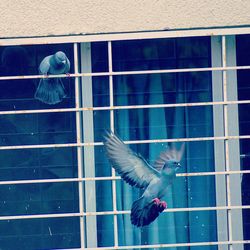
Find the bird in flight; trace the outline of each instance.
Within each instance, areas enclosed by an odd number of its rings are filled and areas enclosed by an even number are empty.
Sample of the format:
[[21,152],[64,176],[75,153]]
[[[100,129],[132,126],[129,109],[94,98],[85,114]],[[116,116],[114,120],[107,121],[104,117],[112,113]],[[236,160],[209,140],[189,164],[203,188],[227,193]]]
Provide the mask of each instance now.
[[168,148],[160,154],[158,158],[152,166],[140,155],[131,150],[118,136],[111,132],[112,133],[107,132],[104,136],[104,144],[108,158],[112,166],[115,170],[122,178],[126,182],[131,185],[144,190],[140,198],[133,202],[130,216],[132,224],[138,227],[142,227],[148,225],[156,219],[167,206],[166,202],[161,200],[166,193],[167,189],[173,182],[176,176],[176,173],[181,166],[180,163],[184,150],[184,142],[181,146],[180,150],[178,150],[174,147]]

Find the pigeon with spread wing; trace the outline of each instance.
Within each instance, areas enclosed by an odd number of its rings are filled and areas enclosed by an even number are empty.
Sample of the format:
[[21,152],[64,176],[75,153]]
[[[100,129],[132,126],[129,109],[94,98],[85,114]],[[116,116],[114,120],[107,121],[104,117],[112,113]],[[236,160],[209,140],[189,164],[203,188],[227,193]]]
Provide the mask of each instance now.
[[176,176],[176,172],[180,167],[180,162],[184,149],[184,143],[178,152],[175,147],[169,148],[162,152],[159,157],[155,162],[154,166],[149,165],[145,159],[133,151],[120,139],[113,133],[106,133],[104,136],[104,145],[110,162],[112,166],[121,177],[130,185],[144,190],[144,191],[140,198],[133,202],[131,210],[131,223],[136,226],[140,227],[145,226],[154,221],[167,206],[166,202],[160,200],[164,195]]

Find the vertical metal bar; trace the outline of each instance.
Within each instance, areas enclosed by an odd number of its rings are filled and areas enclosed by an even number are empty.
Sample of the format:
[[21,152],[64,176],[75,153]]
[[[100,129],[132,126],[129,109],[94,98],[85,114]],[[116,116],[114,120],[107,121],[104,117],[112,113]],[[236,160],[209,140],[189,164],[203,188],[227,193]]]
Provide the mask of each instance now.
[[[223,109],[224,107],[224,132],[225,136],[229,136],[228,123],[228,105],[224,103]],[[227,61],[226,48],[226,37],[222,35],[222,66],[226,68]],[[230,208],[229,207],[227,211],[228,215],[228,230],[229,242],[233,241],[232,232],[232,212]],[[230,171],[229,150],[229,143],[228,139],[225,139],[225,159],[226,171]],[[228,173],[226,176],[227,202],[227,206],[231,206],[231,199],[230,180],[230,176]],[[227,102],[227,74],[226,70],[223,70],[223,100]],[[233,245],[229,243],[229,249],[231,250],[233,249]]]
[[[94,142],[94,125],[93,110],[83,111],[83,117],[82,121],[83,129],[83,142]],[[97,247],[97,223],[96,216],[87,216],[85,220],[87,230],[86,231],[86,247]],[[83,148],[84,156],[84,169],[85,177],[95,177],[95,161],[94,146],[89,146]],[[86,212],[96,212],[96,182],[85,182],[85,208]],[[82,85],[84,88],[81,94],[82,98],[82,103],[83,107],[93,107],[92,79],[91,75],[86,77],[82,77]],[[91,51],[91,43],[81,43],[81,72],[92,72]]]
[[[77,154],[78,174],[78,178],[83,178],[83,160],[82,149],[81,147],[77,147]],[[77,143],[81,143],[82,141],[82,133],[81,128],[82,130],[81,121],[81,114],[80,112],[76,112],[76,127],[77,139]],[[80,93],[80,81],[79,77],[75,77],[75,104],[76,108],[80,107],[81,98]],[[78,184],[79,196],[79,212],[82,214],[84,211],[83,187],[83,182],[80,181]],[[85,234],[84,221],[84,217],[80,215],[80,234],[81,248],[85,248]],[[74,63],[75,73],[79,72],[78,51],[78,44],[74,42]]]
[[[230,171],[240,171],[240,145],[239,138],[235,140],[228,140],[229,153]],[[230,194],[231,204],[235,206],[235,205],[240,206],[242,205],[241,192],[241,183],[240,174],[230,175]],[[233,240],[243,240],[243,232],[242,209],[234,209],[231,211],[232,225],[232,236]],[[238,105],[228,105],[228,129],[229,135],[239,135],[239,124]],[[237,82],[237,74],[236,70],[227,71],[227,100],[229,101],[238,99]],[[236,45],[235,36],[226,36],[226,53],[227,65],[232,66],[236,66]],[[238,244],[233,246],[234,250],[243,250],[245,246]]]
[[[112,187],[113,209],[115,213],[117,211],[117,207],[116,196],[117,198],[116,191],[116,180],[112,180]],[[111,74],[109,77],[109,88],[110,102],[110,106],[113,107],[114,105],[113,85],[113,77]],[[117,214],[114,214],[114,246],[118,246],[118,227]],[[111,73],[113,72],[112,61],[112,43],[110,40],[108,43],[108,50],[109,68],[109,73]],[[111,131],[115,132],[114,131],[114,110],[110,110],[110,125]],[[112,177],[116,176],[115,175],[115,171],[112,167]]]

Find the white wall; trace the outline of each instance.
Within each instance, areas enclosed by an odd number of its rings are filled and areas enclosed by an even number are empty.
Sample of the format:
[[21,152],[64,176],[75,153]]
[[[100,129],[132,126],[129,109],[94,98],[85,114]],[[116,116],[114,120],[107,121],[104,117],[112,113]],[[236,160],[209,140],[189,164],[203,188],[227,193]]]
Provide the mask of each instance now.
[[0,0],[0,38],[13,37],[46,36],[51,35],[92,34],[120,32],[142,31],[195,28],[250,25],[250,0],[147,0],[47,0]]

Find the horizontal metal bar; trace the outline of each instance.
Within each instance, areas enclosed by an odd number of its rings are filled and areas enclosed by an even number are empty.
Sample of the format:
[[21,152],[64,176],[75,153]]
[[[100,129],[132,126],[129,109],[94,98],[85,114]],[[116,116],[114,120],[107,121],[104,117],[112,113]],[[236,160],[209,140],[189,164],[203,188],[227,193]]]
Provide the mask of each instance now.
[[199,68],[195,68],[173,69],[153,70],[131,71],[110,72],[88,73],[75,73],[69,74],[47,75],[32,75],[10,76],[2,76],[1,75],[0,80],[11,80],[32,79],[37,79],[44,78],[42,79],[51,78],[61,78],[82,77],[88,77],[107,76],[111,76],[128,75],[132,75],[153,74],[174,73],[200,72],[216,71],[237,70],[245,70],[250,69],[250,66],[228,66],[226,67],[217,67]]
[[[121,176],[108,176],[104,177],[92,177],[74,178],[70,178],[50,179],[38,179],[26,180],[0,181],[0,186],[3,185],[13,185],[32,184],[53,183],[64,183],[73,182],[94,181],[106,181],[117,180],[121,180]],[[178,172],[177,177],[186,177],[207,176],[227,175],[236,174],[250,174],[250,170],[240,170],[238,171],[231,171],[211,172],[204,172],[184,173],[179,173]]]
[[0,46],[21,45],[49,44],[77,43],[87,42],[104,41],[132,40],[141,39],[146,39],[169,38],[185,37],[208,36],[235,35],[240,34],[250,34],[250,27],[246,26],[241,27],[224,27],[200,29],[188,29],[170,30],[154,31],[132,32],[127,33],[97,34],[84,34],[78,35],[56,36],[35,37],[11,38],[4,38],[0,39]]
[[161,104],[139,105],[114,106],[94,107],[71,108],[49,109],[27,110],[18,110],[4,111],[0,111],[0,115],[29,114],[49,113],[64,112],[72,112],[93,111],[103,111],[116,110],[120,110],[143,109],[162,108],[183,107],[204,106],[228,105],[250,104],[250,100],[241,100],[237,101],[226,101],[208,102],[186,103]]
[[30,215],[26,215],[8,216],[0,216],[0,221],[10,220],[14,220],[31,219],[39,219],[56,218],[62,218],[73,217],[77,217],[84,216],[79,213],[62,213],[60,214],[42,214]]
[[[117,246],[104,247],[92,248],[86,248],[84,249],[92,250],[96,250],[100,249],[107,250],[112,250],[116,249],[120,250],[135,249],[149,249],[153,248],[156,249],[167,248],[186,247],[190,247],[209,246],[229,245],[246,244],[250,244],[250,240],[239,240],[241,241],[236,240],[234,241],[228,241],[208,242],[203,242],[183,243],[179,243],[161,244],[145,245],[141,245]],[[64,250],[81,250],[83,249],[77,248],[68,248]],[[61,250],[59,249],[52,249],[55,250]]]
[[[240,136],[231,136],[211,137],[206,137],[186,138],[166,139],[147,140],[133,141],[124,141],[125,144],[142,144],[157,143],[178,142],[184,142],[205,141],[221,140],[240,139],[250,139],[250,135],[242,135]],[[75,143],[55,144],[47,144],[31,145],[27,145],[7,146],[0,146],[0,150],[9,150],[26,149],[30,149],[51,148],[57,148],[76,147],[95,146],[99,146],[103,145],[103,142],[87,142],[85,143]]]
[[[241,244],[249,244],[250,242],[250,240],[244,240],[240,241],[229,241],[211,242],[203,242],[185,243],[181,243],[163,244],[159,244],[145,245],[123,246],[105,247],[98,247],[99,250],[100,249],[111,250],[116,249],[121,250],[136,249],[140,249],[163,248],[172,248],[185,247],[212,246],[226,245]],[[90,250],[94,249],[97,249],[97,248],[86,248]]]
[[[13,220],[34,219],[58,218],[74,217],[91,216],[96,216],[115,215],[119,215],[130,214],[130,210],[115,210],[117,211],[112,211],[92,212],[72,213],[47,214],[22,215],[20,215],[0,216],[0,221]],[[245,209],[250,209],[250,205],[244,205],[242,206],[228,206],[208,207],[200,207],[180,208],[168,208],[163,211],[163,213],[170,213],[185,212],[206,211],[230,210]]]
[[106,177],[96,177],[70,178],[52,179],[39,179],[25,180],[7,181],[0,181],[0,185],[11,185],[28,184],[33,184],[52,183],[62,183],[73,182],[92,181],[102,181],[109,180],[122,179],[118,176],[116,177],[108,176]]

